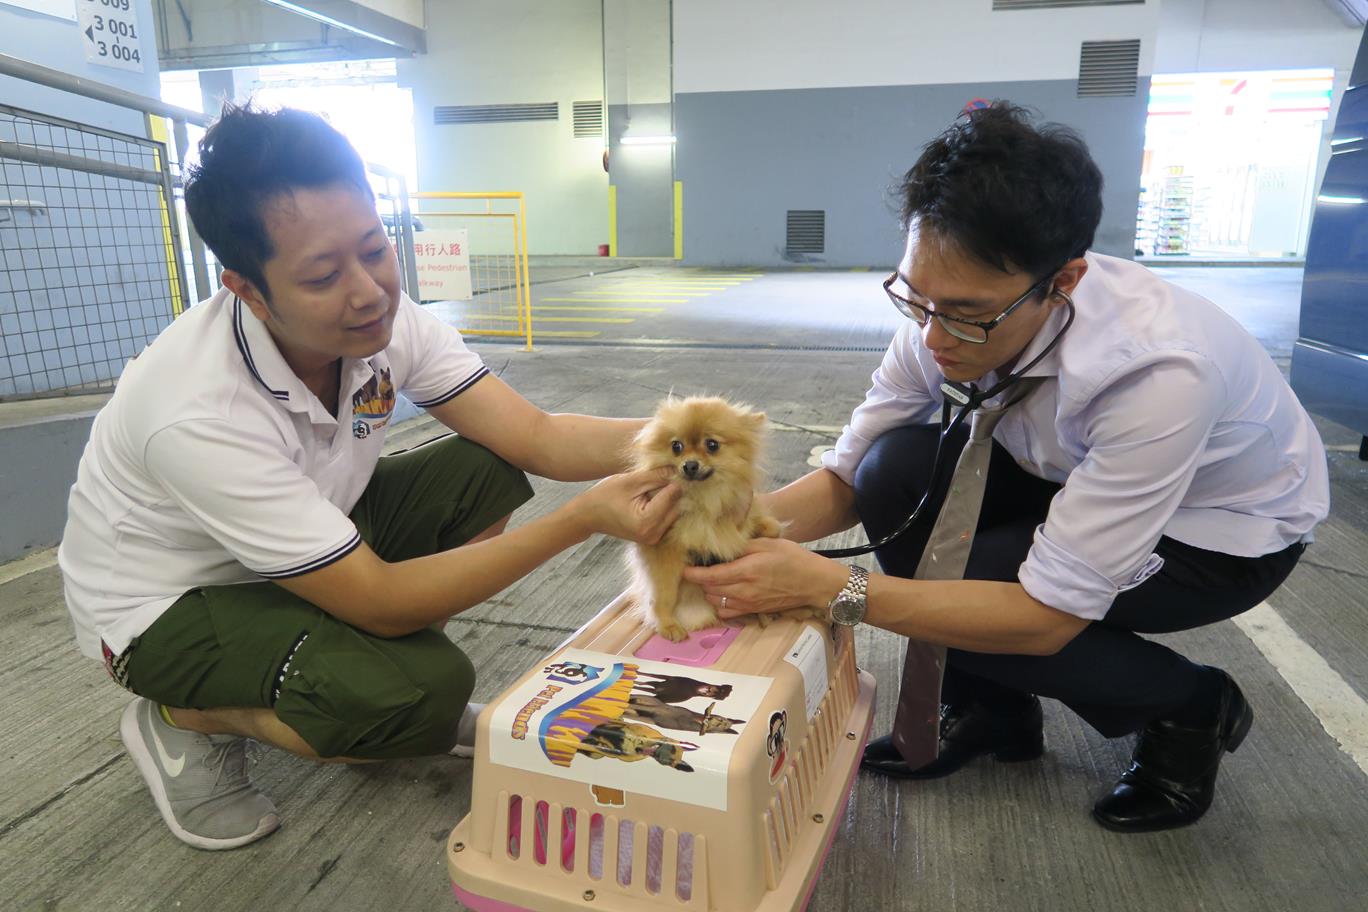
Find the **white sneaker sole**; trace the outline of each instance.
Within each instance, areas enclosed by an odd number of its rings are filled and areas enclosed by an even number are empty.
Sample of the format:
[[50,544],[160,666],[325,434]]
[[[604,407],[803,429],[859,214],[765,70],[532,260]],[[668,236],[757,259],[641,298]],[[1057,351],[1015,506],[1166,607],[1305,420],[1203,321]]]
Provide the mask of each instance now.
[[275,831],[280,824],[278,815],[270,814],[262,818],[256,830],[246,835],[227,839],[215,839],[191,833],[180,826],[172,813],[156,760],[148,750],[140,732],[137,717],[138,708],[145,702],[143,697],[130,703],[121,714],[120,735],[128,753],[145,782],[166,825],[178,839],[195,848],[211,851],[232,849],[249,844]]

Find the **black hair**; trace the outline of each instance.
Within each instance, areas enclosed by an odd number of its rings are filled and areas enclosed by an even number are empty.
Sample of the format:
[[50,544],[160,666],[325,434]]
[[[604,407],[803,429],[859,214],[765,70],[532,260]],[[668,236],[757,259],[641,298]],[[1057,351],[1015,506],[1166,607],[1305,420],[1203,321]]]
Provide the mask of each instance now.
[[345,137],[317,114],[290,108],[268,111],[255,109],[250,102],[244,105],[225,104],[220,116],[199,142],[200,162],[189,170],[185,191],[186,209],[198,233],[223,266],[243,275],[269,300],[263,267],[275,254],[262,215],[264,204],[299,187],[315,188],[337,183],[350,184],[374,200],[363,161]]
[[899,188],[902,224],[906,231],[914,222],[984,263],[1004,272],[1019,270],[1039,279],[1090,248],[1102,213],[1102,175],[1078,133],[1055,122],[1032,126],[1029,111],[1009,102],[996,101],[989,106],[968,112],[926,146],[916,164],[906,173]]

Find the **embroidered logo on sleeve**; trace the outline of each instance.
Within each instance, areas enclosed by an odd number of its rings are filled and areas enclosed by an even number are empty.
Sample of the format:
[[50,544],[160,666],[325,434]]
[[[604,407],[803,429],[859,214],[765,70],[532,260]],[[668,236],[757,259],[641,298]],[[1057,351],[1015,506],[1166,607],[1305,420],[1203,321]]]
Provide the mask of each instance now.
[[396,403],[396,393],[391,377],[390,369],[386,366],[370,378],[365,385],[353,395],[353,433],[357,439],[364,439],[387,424],[394,410]]

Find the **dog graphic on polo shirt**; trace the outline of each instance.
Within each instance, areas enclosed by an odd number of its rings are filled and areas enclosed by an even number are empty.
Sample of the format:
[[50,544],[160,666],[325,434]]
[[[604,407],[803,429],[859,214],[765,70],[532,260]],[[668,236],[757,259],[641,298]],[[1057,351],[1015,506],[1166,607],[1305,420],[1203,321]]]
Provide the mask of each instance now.
[[353,395],[353,433],[356,438],[363,439],[387,424],[396,404],[396,393],[391,377],[390,370],[387,366],[374,375]]

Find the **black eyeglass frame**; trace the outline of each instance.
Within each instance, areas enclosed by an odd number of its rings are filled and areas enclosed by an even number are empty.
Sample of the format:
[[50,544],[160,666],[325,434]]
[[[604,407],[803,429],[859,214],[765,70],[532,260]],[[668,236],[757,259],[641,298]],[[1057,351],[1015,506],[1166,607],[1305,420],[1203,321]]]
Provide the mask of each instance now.
[[[891,286],[895,281],[904,280],[896,270],[883,282],[883,289],[899,312],[922,327],[926,326],[930,319],[935,318],[945,330],[956,338],[972,344],[986,344],[989,340],[990,331],[1001,323],[1016,309],[1040,291],[1042,287],[1056,278],[1060,270],[1052,271],[1033,284],[1029,289],[990,321],[976,321],[940,314],[904,298],[892,291]],[[983,331],[983,339],[975,338],[954,329],[954,324],[971,326]]]

